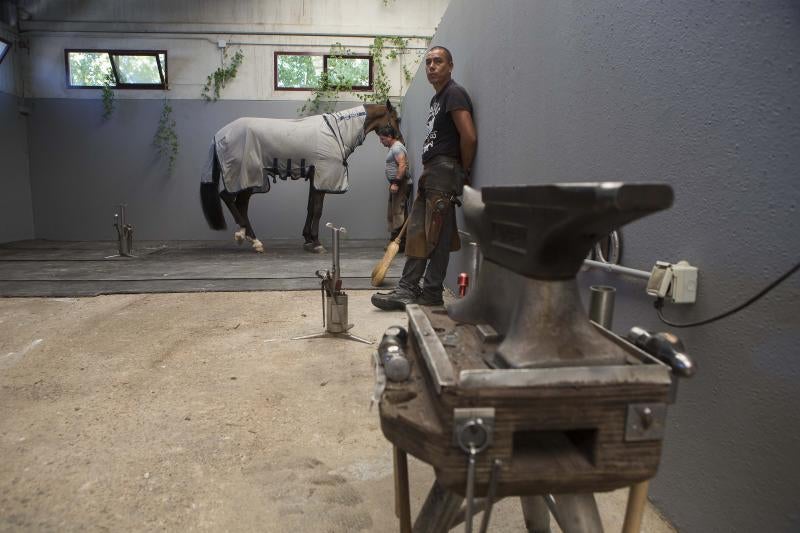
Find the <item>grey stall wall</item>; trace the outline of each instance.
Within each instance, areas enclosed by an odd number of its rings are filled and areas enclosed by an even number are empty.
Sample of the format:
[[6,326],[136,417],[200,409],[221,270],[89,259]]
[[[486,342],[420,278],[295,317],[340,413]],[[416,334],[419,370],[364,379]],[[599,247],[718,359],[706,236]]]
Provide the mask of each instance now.
[[[31,115],[30,162],[37,238],[67,240],[116,239],[112,223],[116,204],[127,203],[129,220],[135,227],[134,234],[137,239],[229,239],[235,227],[229,213],[225,209],[230,231],[224,233],[209,230],[199,204],[200,175],[214,133],[226,123],[243,116],[283,118],[297,118],[297,108],[303,103],[295,101],[238,101],[222,100],[214,103],[186,100],[171,101],[179,143],[179,152],[173,173],[169,176],[166,160],[159,157],[152,143],[163,105],[160,100],[134,100],[117,98],[112,116],[104,121],[101,100],[39,99],[34,102]],[[327,239],[326,220],[345,227],[352,238],[388,238],[385,219],[385,206],[388,188],[383,175],[386,150],[373,132],[349,159],[351,190],[344,194],[326,196],[320,235]],[[300,238],[305,218],[308,186],[304,180],[279,181],[266,193],[251,198],[250,218],[260,239]],[[353,107],[359,103],[340,103],[339,108]]]
[[[691,306],[668,306],[664,312],[675,321],[688,321],[708,317],[744,301],[800,261],[800,177],[800,7],[792,0],[737,1],[679,0],[668,2],[576,2],[513,0],[498,2],[452,0],[432,42],[450,47],[455,59],[454,78],[467,88],[475,103],[479,147],[473,173],[476,185],[595,181],[666,182],[675,188],[674,208],[625,227],[623,265],[648,271],[656,260],[687,260],[700,268],[698,304]],[[581,274],[580,284],[603,283],[618,287],[614,330],[624,334],[632,325],[677,332],[699,364],[698,376],[682,384],[677,405],[671,407],[661,469],[650,490],[653,501],[682,532],[800,532],[800,462],[796,458],[800,437],[797,407],[800,403],[800,276],[795,275],[761,301],[723,321],[696,329],[677,330],[659,323],[642,282],[595,272]],[[419,160],[431,90],[421,70],[406,95],[403,127],[414,162]],[[448,281],[451,287],[467,262],[464,254],[452,258]]]
[[28,165],[28,130],[26,118],[18,113],[19,97],[0,91],[0,243],[34,238],[34,227]]

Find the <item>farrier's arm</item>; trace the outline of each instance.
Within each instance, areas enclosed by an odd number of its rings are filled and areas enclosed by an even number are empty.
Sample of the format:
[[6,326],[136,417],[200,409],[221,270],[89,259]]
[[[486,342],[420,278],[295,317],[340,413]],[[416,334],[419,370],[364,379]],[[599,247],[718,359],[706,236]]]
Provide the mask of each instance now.
[[405,177],[407,169],[407,158],[405,153],[401,152],[395,155],[395,160],[398,166],[397,171],[397,175],[400,180],[403,180]]
[[404,153],[400,152],[400,153],[395,154],[394,158],[397,165],[397,178],[391,181],[390,188],[390,193],[397,193],[400,188],[400,183],[405,179],[405,175],[407,167],[407,159]]
[[467,175],[467,183],[470,183],[470,173],[476,152],[477,144],[477,134],[471,113],[465,109],[458,109],[451,112],[453,121],[459,133],[460,139],[460,150],[462,165]]

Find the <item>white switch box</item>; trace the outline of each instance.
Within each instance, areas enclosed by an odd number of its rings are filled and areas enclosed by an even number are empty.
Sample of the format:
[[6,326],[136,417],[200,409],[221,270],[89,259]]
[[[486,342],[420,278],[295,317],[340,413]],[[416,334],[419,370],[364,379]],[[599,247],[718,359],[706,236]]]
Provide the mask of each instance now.
[[697,267],[692,266],[686,261],[680,261],[672,267],[672,282],[668,295],[671,299],[673,303],[695,303],[697,294],[697,289],[698,271]]

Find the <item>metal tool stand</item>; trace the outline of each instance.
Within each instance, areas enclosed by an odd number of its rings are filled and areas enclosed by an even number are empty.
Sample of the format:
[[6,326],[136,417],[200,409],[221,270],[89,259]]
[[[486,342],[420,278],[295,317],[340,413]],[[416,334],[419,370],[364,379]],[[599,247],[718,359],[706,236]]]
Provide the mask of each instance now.
[[368,340],[349,333],[354,324],[348,323],[348,298],[342,287],[340,260],[340,249],[339,238],[341,233],[347,233],[344,227],[337,228],[330,221],[325,225],[332,230],[332,269],[324,271],[320,270],[316,271],[316,275],[322,279],[321,286],[323,323],[325,331],[318,333],[295,337],[291,340],[331,337],[343,338],[367,344],[373,344]]
[[118,204],[117,211],[114,215],[114,221],[113,225],[117,231],[118,239],[118,254],[106,257],[106,259],[120,257],[136,257],[133,253],[133,226],[126,221],[126,204]]

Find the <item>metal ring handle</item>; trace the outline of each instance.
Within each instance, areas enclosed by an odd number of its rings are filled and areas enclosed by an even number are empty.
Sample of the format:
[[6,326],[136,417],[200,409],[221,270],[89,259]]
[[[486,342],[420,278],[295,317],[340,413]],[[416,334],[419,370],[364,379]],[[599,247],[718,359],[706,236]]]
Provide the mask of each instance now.
[[619,264],[620,256],[620,239],[618,231],[615,230],[608,234],[609,243],[608,258],[604,256],[602,248],[599,242],[595,244],[594,251],[598,261],[609,264]]

